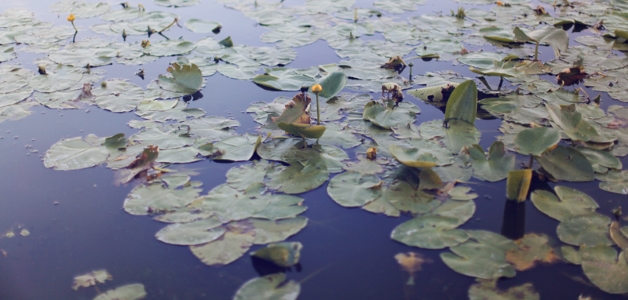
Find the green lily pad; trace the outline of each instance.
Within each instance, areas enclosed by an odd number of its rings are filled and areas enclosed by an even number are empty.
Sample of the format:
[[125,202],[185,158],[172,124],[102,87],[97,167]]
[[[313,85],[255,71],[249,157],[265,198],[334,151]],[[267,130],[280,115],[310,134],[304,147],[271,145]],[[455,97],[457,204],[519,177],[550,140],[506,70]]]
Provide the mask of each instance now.
[[128,139],[126,138],[124,133],[120,133],[113,136],[105,138],[103,145],[109,149],[117,150],[126,148],[126,147],[128,143]]
[[12,59],[16,58],[16,55],[14,51],[14,47],[10,46],[0,46],[0,62],[5,62]]
[[254,244],[258,245],[283,241],[289,237],[301,231],[308,223],[308,218],[301,216],[296,216],[298,217],[272,221],[273,220],[254,219],[256,218],[249,219],[254,228],[255,236]]
[[120,79],[114,79],[105,81],[92,90],[92,95],[94,95],[93,102],[101,108],[114,112],[128,112],[134,110],[144,98],[144,90],[140,87],[136,85]]
[[458,86],[458,83],[446,83],[441,85],[433,86],[411,90],[408,91],[409,94],[424,101],[432,101],[439,102],[445,99],[446,95],[449,100],[449,96],[453,90]]
[[236,293],[233,299],[236,300],[270,299],[296,300],[300,292],[300,283],[293,281],[286,281],[286,275],[283,273],[277,273],[249,280],[240,287]]
[[203,82],[203,75],[199,68],[194,64],[184,65],[180,65],[177,63],[173,63],[167,70],[173,77],[168,77],[161,75],[159,77],[159,86],[163,89],[179,93],[192,94],[201,89]]
[[185,27],[191,31],[193,32],[202,33],[207,33],[214,32],[217,30],[221,30],[219,29],[223,27],[222,26],[221,24],[217,22],[198,19],[190,19],[185,22]]
[[455,271],[463,275],[485,279],[497,279],[501,277],[514,277],[516,273],[515,268],[506,261],[506,252],[517,247],[514,242],[498,234],[485,231],[466,231],[471,238],[462,244],[449,248],[454,253],[446,252],[440,254],[441,258],[446,265]]
[[561,146],[559,145],[554,150],[545,152],[540,156],[535,158],[543,168],[546,171],[556,179],[561,180],[577,182],[592,181],[594,178],[594,173],[592,165],[586,157],[574,148]]
[[104,139],[98,137],[90,133],[84,138],[78,137],[62,140],[54,144],[46,153],[44,157],[44,166],[48,168],[52,168],[56,170],[75,170],[87,168],[99,165],[105,162],[109,155],[109,151],[106,147],[102,146]]
[[521,42],[532,41],[538,43],[546,43],[550,45],[554,51],[556,58],[560,58],[560,53],[566,50],[568,46],[569,42],[569,37],[566,31],[561,28],[556,28],[552,26],[548,26],[541,29],[525,32],[521,29],[519,27],[515,27],[514,30],[515,40]]
[[251,253],[251,256],[253,256],[272,262],[278,266],[283,267],[290,267],[298,263],[300,258],[300,251],[303,247],[300,242],[283,242],[279,243],[274,243],[268,244],[266,248],[262,248],[258,250]]
[[328,180],[329,174],[324,160],[320,157],[314,157],[302,163],[297,161],[293,162],[290,166],[274,177],[267,183],[267,186],[272,189],[289,194],[297,194],[312,190],[320,186]]
[[357,207],[362,206],[380,197],[381,193],[381,181],[377,176],[369,175],[364,175],[354,172],[349,172],[340,174],[331,179],[327,187],[327,192],[334,201],[344,207]]
[[457,120],[464,121],[472,125],[474,124],[476,116],[478,96],[477,95],[477,88],[475,82],[471,80],[467,80],[457,86],[451,94],[447,103],[444,120],[446,123],[453,119]]
[[216,160],[241,161],[248,161],[254,154],[256,149],[261,142],[261,136],[256,136],[247,134],[240,136],[235,136],[221,140],[221,141],[214,144],[214,146],[224,153],[223,154],[214,158]]
[[65,67],[60,65],[53,70],[47,70],[45,75],[39,74],[31,78],[29,85],[37,91],[49,93],[66,90],[72,87],[82,79],[83,73],[71,67]]
[[202,1],[198,0],[154,0],[155,5],[170,7],[183,7],[192,6],[200,3]]
[[123,207],[127,213],[134,215],[146,215],[158,212],[168,212],[185,206],[193,202],[199,196],[201,189],[192,185],[179,188],[175,186],[166,186],[161,183],[158,182],[147,185],[140,185],[134,188],[127,196],[123,203]]
[[614,244],[612,240],[608,237],[608,229],[611,222],[610,218],[596,213],[591,213],[589,214],[578,215],[561,222],[558,226],[557,233],[560,240],[568,244],[579,246],[581,245],[592,246],[601,244],[610,246]]
[[620,252],[618,256],[617,253],[612,247],[610,251],[606,251],[605,255],[601,255],[591,256],[582,260],[582,269],[589,280],[605,292],[613,294],[623,294],[628,292],[628,260],[624,251]]
[[263,183],[267,177],[270,178],[277,172],[282,170],[279,163],[270,162],[266,160],[260,160],[258,161],[253,161],[253,164],[234,167],[229,170],[226,175],[228,184],[233,188],[243,191],[250,187],[253,183]]
[[407,245],[428,249],[441,249],[458,245],[466,241],[468,237],[464,230],[455,229],[459,224],[459,219],[435,215],[418,216],[396,227],[391,234],[391,238]]
[[294,69],[282,68],[273,68],[269,69],[266,69],[266,74],[258,75],[253,78],[253,82],[258,85],[271,90],[290,91],[298,91],[304,86],[309,86],[313,84],[315,80],[312,77],[304,75]]
[[577,141],[594,141],[599,135],[598,131],[584,118],[581,113],[577,111],[574,104],[568,105],[560,105],[560,106],[547,103],[545,105],[549,114],[554,123],[571,139]]
[[376,101],[371,101],[364,106],[363,119],[367,120],[383,128],[388,129],[392,127],[403,125],[414,122],[415,116],[421,111],[413,104],[407,106],[405,105],[394,108],[382,104]]
[[209,243],[189,246],[192,253],[204,263],[210,266],[217,266],[226,265],[236,260],[249,250],[255,240],[255,233],[252,229],[251,223],[246,221],[227,223],[226,231],[223,236]]
[[145,288],[143,284],[135,283],[137,284],[130,284],[122,286],[112,290],[109,290],[101,294],[94,298],[94,300],[117,300],[121,299],[128,300],[137,300],[144,299],[147,294]]
[[524,155],[530,155],[539,156],[549,148],[555,145],[557,145],[561,138],[558,130],[548,127],[538,127],[536,128],[528,128],[521,131],[516,135],[514,140],[517,152]]
[[473,176],[480,179],[492,182],[503,180],[508,176],[508,172],[515,170],[515,158],[512,154],[507,154],[504,148],[504,144],[499,141],[495,141],[489,149],[488,158],[486,157],[482,148],[476,144],[467,149],[471,160],[473,171],[474,171]]
[[[347,82],[347,76],[342,72],[333,72],[321,79],[316,82],[316,83],[321,85],[322,90],[319,94],[320,97],[328,99],[334,96],[344,88]],[[310,91],[311,93],[311,86]]]
[[183,40],[166,40],[158,42],[152,43],[143,50],[145,54],[153,56],[169,56],[189,54],[193,50],[195,49],[196,45],[191,42]]
[[599,185],[600,188],[607,191],[620,194],[628,195],[628,170],[622,171],[610,171],[606,174],[597,176],[597,178],[601,181]]
[[621,170],[623,166],[621,160],[608,151],[604,151],[590,148],[582,147],[577,147],[578,151],[584,155],[588,159],[596,173],[606,173],[610,169],[614,169]]
[[448,122],[448,127],[443,129],[445,137],[443,141],[449,150],[453,153],[457,153],[465,147],[468,147],[479,142],[481,133],[474,125],[465,121],[453,119]]
[[410,183],[403,181],[397,181],[384,189],[382,195],[385,199],[387,203],[391,205],[398,210],[415,214],[424,214],[431,211],[441,203],[434,200],[434,196],[414,187]]
[[549,216],[560,221],[566,221],[576,216],[589,214],[595,211],[599,206],[591,197],[575,189],[563,186],[557,186],[554,188],[557,196],[546,190],[536,190],[531,195],[531,200],[538,209]]
[[217,239],[223,235],[226,231],[224,227],[221,227],[222,222],[214,218],[209,218],[185,223],[177,223],[166,226],[156,233],[155,237],[159,240],[165,243],[177,245],[197,245],[207,243]]
[[287,133],[302,137],[303,138],[307,138],[318,139],[323,136],[324,132],[326,131],[326,127],[321,125],[314,125],[294,123],[289,123],[279,122],[277,125],[279,128],[287,132]]

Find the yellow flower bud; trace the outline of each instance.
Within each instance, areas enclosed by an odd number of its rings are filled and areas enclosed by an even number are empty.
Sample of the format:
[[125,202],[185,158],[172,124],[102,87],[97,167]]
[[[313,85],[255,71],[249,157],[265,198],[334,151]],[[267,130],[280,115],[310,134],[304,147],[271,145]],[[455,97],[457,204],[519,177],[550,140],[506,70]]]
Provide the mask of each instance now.
[[322,86],[319,84],[315,84],[311,87],[311,91],[314,93],[320,93],[322,90]]
[[75,16],[72,14],[71,14],[67,17],[67,21],[72,22],[75,20]]

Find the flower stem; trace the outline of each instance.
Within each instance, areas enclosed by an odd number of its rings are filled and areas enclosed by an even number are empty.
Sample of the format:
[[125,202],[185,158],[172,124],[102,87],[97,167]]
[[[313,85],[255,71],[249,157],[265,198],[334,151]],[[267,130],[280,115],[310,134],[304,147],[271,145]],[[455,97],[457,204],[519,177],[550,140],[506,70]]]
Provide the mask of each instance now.
[[73,21],[71,23],[75,31],[75,32],[79,32],[78,31]]
[[320,93],[316,93],[316,97],[317,113],[317,125],[320,125],[320,111],[319,100],[319,96],[318,94]]

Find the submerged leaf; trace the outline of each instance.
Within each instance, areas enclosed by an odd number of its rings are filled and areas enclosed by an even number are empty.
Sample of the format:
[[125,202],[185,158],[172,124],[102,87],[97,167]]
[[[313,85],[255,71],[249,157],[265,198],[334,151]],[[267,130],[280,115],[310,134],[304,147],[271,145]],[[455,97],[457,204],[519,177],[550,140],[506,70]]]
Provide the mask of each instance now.
[[262,248],[258,250],[251,253],[251,255],[268,261],[272,262],[278,266],[283,267],[290,267],[294,265],[298,264],[300,257],[300,252],[303,247],[300,242],[282,242],[280,243],[274,243],[268,244],[266,248]]
[[300,292],[300,284],[294,281],[286,281],[286,277],[285,273],[277,273],[249,280],[240,287],[236,293],[233,299],[236,300],[271,299],[292,300],[296,300]]

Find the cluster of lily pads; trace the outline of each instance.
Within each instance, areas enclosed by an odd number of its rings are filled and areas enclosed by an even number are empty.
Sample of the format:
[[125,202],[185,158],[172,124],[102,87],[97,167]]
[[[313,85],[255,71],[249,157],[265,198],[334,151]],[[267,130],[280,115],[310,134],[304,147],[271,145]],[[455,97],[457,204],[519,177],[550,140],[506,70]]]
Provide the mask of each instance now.
[[[571,181],[576,182],[599,180],[599,188],[623,195],[628,194],[628,175],[618,158],[628,155],[628,108],[615,104],[604,111],[597,98],[566,86],[581,82],[620,101],[628,101],[625,95],[627,58],[614,50],[626,51],[627,2],[556,2],[551,14],[524,1],[456,1],[465,4],[495,5],[489,9],[460,9],[457,13],[416,15],[402,21],[394,15],[416,10],[422,0],[375,1],[372,8],[355,7],[353,0],[309,0],[302,6],[285,6],[281,1],[219,0],[227,7],[238,10],[269,30],[260,39],[273,46],[257,47],[236,44],[229,38],[218,41],[210,36],[196,41],[161,39],[183,21],[189,31],[205,34],[229,29],[216,22],[198,19],[182,20],[176,13],[146,10],[142,5],[111,5],[67,0],[52,5],[53,12],[75,15],[78,33],[84,31],[79,19],[99,17],[103,22],[90,27],[95,36],[77,40],[74,28],[39,21],[28,11],[12,10],[0,13],[0,62],[13,60],[20,51],[47,54],[36,62],[38,73],[18,65],[0,64],[0,121],[25,117],[36,104],[55,109],[74,109],[94,105],[112,112],[133,112],[142,119],[127,124],[139,131],[128,138],[121,134],[104,137],[90,135],[60,140],[45,153],[44,166],[58,170],[74,170],[103,165],[116,171],[119,182],[126,183],[141,177],[146,181],[134,188],[124,201],[124,209],[132,215],[145,215],[168,224],[155,235],[161,242],[187,246],[205,265],[227,265],[244,255],[254,245],[269,245],[257,255],[286,267],[298,261],[300,246],[280,243],[306,227],[304,199],[296,195],[327,185],[328,196],[340,205],[392,216],[413,216],[392,231],[392,240],[423,249],[450,249],[440,254],[444,263],[456,272],[484,280],[468,289],[470,297],[511,296],[523,292],[532,299],[540,298],[530,283],[501,292],[493,281],[531,268],[538,263],[551,263],[561,260],[580,265],[589,280],[607,293],[628,293],[627,227],[595,211],[598,203],[582,192],[560,185],[553,191],[529,190],[531,180]],[[555,248],[546,234],[526,234],[515,241],[490,231],[458,229],[474,215],[476,194],[463,183],[473,178],[493,182],[508,179],[508,197],[517,202],[529,197],[539,210],[560,222],[556,232],[565,245]],[[203,89],[207,77],[217,73],[236,80],[249,80],[265,89],[296,92],[293,98],[279,97],[270,103],[251,103],[247,111],[260,126],[256,133],[236,134],[237,120],[209,115],[179,99]],[[142,65],[167,56],[177,56],[165,73],[144,88],[121,79],[105,79],[105,69],[97,67],[113,64]],[[207,160],[243,162],[227,171],[226,182],[202,194],[202,183],[192,180],[193,174],[171,169],[171,165]],[[294,300],[301,286],[280,273],[249,280],[237,293],[235,299],[253,299],[262,292]],[[294,49],[322,39],[342,60],[303,69],[285,67],[298,55]],[[474,80],[447,70],[404,78],[399,71],[407,66],[404,61],[434,59],[464,64],[481,77]],[[382,93],[402,91],[445,110],[444,117],[414,125],[419,106]],[[474,125],[479,115],[503,120],[497,140],[487,151],[478,145],[482,134]],[[588,27],[592,33],[574,39],[583,45],[569,46],[568,26]],[[171,7],[195,5],[197,0],[155,0],[155,4]],[[539,60],[539,47],[550,45],[556,58],[545,63]],[[488,46],[495,51],[467,51],[466,46]],[[492,89],[486,77],[500,77],[500,87]],[[143,42],[126,42],[127,36],[148,36]],[[363,39],[380,33],[385,39]],[[518,170],[517,160],[524,161],[524,170]],[[318,83],[320,91],[309,88]],[[502,90],[502,79],[509,81]]]

